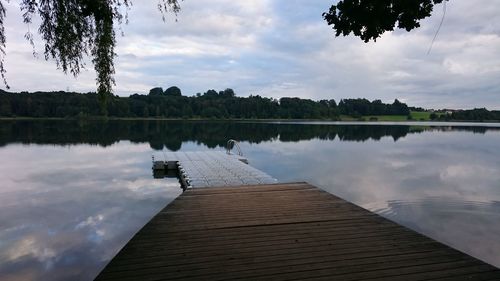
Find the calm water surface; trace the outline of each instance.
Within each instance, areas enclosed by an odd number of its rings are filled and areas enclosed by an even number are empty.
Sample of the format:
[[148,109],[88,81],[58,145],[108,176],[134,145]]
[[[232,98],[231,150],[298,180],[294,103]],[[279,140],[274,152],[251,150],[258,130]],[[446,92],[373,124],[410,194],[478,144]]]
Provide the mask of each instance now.
[[241,146],[251,165],[264,171],[281,181],[307,181],[341,197],[492,264],[500,267],[500,124],[442,124],[372,125],[324,123],[253,123],[129,121],[89,122],[54,121],[0,121],[0,280],[91,280],[133,235],[159,210],[182,192],[176,179],[153,179],[151,169],[151,155],[160,151],[222,150],[228,138],[241,139]]

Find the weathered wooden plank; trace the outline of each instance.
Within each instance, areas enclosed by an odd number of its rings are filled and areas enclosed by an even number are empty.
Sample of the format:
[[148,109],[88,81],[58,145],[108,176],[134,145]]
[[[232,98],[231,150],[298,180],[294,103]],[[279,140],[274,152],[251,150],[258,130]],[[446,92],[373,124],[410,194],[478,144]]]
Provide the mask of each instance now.
[[224,274],[228,275],[230,274],[236,278],[255,276],[257,271],[260,276],[280,274],[289,271],[308,270],[320,268],[329,268],[333,264],[340,270],[341,268],[357,266],[366,268],[386,263],[404,264],[411,260],[412,262],[447,261],[452,261],[459,260],[456,253],[452,254],[448,252],[422,252],[403,255],[394,255],[370,257],[365,257],[361,259],[342,259],[337,256],[326,256],[307,259],[285,259],[272,262],[244,264],[233,264],[229,267],[224,263],[220,263],[216,266],[199,268],[198,264],[193,264],[183,267],[172,267],[136,268],[133,270],[125,270],[113,273],[113,278],[127,278],[133,276],[141,277],[152,276],[159,274],[167,274],[173,278],[203,277],[210,279],[213,277],[220,276],[220,267],[225,267]]
[[189,262],[173,261],[167,265],[164,260],[158,261],[150,261],[146,264],[142,263],[123,263],[117,264],[108,272],[116,272],[131,271],[149,268],[160,267],[173,270],[177,272],[181,271],[192,270],[193,265],[198,269],[217,268],[223,266],[236,266],[241,265],[246,266],[250,261],[253,266],[274,264],[275,265],[288,261],[304,262],[310,260],[317,261],[326,260],[335,261],[377,258],[392,257],[416,256],[425,254],[430,252],[438,254],[440,251],[428,246],[420,248],[406,249],[402,252],[400,248],[394,249],[388,248],[383,250],[370,248],[346,249],[333,251],[324,249],[312,252],[299,252],[283,255],[269,255],[257,257],[248,257],[237,259],[207,259],[203,261],[200,260],[193,262],[190,259]]
[[[265,241],[265,242],[286,240],[291,239],[306,239],[316,237],[322,237],[335,236],[336,240],[343,238],[341,237],[352,238],[362,238],[380,235],[381,236],[407,234],[407,231],[394,227],[389,227],[365,228],[361,225],[353,230],[352,226],[339,228],[328,228],[315,231],[311,230],[296,231],[291,228],[287,231],[271,233],[256,234],[252,233],[243,233],[238,235],[216,236],[216,233],[210,232],[215,237],[207,236],[201,238],[191,237],[188,239],[183,239],[179,236],[164,235],[154,236],[143,236],[134,240],[134,243],[140,245],[140,247],[154,246],[162,243],[173,247],[177,245],[185,249],[189,247],[196,247],[211,244],[223,243],[224,244],[233,244]],[[355,230],[355,234],[351,233]]]
[[[211,255],[216,253],[220,256],[225,255],[234,255],[235,253],[242,254],[248,252],[255,252],[262,255],[276,253],[281,250],[305,248],[306,250],[323,247],[333,250],[348,248],[354,249],[368,245],[371,246],[388,246],[390,241],[390,243],[423,244],[427,243],[427,240],[417,240],[413,237],[397,237],[396,234],[391,236],[387,234],[383,235],[378,234],[370,237],[339,238],[334,241],[338,243],[335,247],[328,244],[330,243],[319,241],[328,237],[322,237],[298,240],[299,239],[287,240],[283,240],[264,242],[249,242],[238,244],[217,244],[217,250],[213,250],[215,245],[207,243],[207,246],[193,247],[180,247],[176,248],[159,243],[154,249],[146,248],[138,244],[136,248],[131,248],[130,251],[136,251],[136,253],[142,253],[141,258],[148,256],[156,256],[168,248],[168,253],[163,257],[168,256],[175,258],[179,256],[184,257],[191,256],[195,257],[203,255]],[[237,247],[237,249],[232,248]]]
[[[206,263],[212,261],[230,261],[235,259],[240,260],[248,259],[254,262],[260,259],[264,259],[272,257],[277,260],[284,259],[288,257],[301,258],[302,255],[313,255],[317,254],[326,255],[346,255],[349,253],[360,253],[369,252],[376,253],[375,256],[381,255],[387,251],[398,251],[399,254],[411,253],[430,250],[437,251],[441,249],[439,245],[433,242],[397,241],[395,242],[404,242],[399,246],[378,242],[366,242],[354,245],[321,245],[302,247],[296,247],[292,244],[273,248],[274,247],[251,248],[241,249],[221,248],[207,252],[201,252],[195,255],[190,252],[182,254],[169,254],[165,252],[156,252],[152,255],[147,255],[142,251],[138,251],[134,253],[123,253],[127,256],[113,262],[115,265],[119,265],[143,263],[146,259],[149,262],[156,262],[160,261],[170,265],[190,264],[194,263],[197,264]],[[351,256],[342,256],[342,259],[349,259]]]
[[292,183],[241,187],[237,189],[223,188],[189,190],[155,216],[120,252],[99,275],[95,280],[306,280],[475,280],[500,280],[498,269],[394,223],[305,183]]

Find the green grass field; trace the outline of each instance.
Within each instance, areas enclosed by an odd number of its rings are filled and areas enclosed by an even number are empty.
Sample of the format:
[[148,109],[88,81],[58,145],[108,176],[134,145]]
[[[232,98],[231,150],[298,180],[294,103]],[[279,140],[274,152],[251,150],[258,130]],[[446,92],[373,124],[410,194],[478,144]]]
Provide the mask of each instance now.
[[431,112],[416,112],[412,111],[411,113],[412,119],[417,120],[425,119],[423,120],[428,121],[430,120],[430,118]]

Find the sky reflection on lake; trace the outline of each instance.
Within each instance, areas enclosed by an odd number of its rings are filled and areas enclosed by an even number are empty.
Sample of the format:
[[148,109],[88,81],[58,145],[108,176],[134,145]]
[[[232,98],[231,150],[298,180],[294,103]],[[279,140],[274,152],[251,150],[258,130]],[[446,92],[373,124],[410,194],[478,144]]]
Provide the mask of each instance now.
[[337,195],[495,265],[500,266],[500,143],[500,129],[475,127],[370,126],[354,125],[239,123],[209,122],[115,122],[86,124],[47,122],[0,122],[0,275],[3,280],[91,280],[140,227],[181,192],[177,179],[153,179],[151,169],[151,154],[156,150],[221,150],[227,138],[242,139],[241,146],[251,165],[283,181],[307,181]]
[[125,142],[107,148],[85,145],[62,147],[48,145],[12,145],[0,149],[0,185],[0,280],[92,280],[99,271],[116,253],[132,235],[168,202],[180,194],[178,180],[160,181],[152,179],[150,161],[151,149],[146,144],[136,145]]

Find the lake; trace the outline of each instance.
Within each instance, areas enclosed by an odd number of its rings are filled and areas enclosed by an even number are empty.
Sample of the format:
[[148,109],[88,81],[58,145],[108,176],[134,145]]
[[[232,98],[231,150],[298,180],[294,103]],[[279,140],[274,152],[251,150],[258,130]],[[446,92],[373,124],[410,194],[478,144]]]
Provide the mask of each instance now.
[[498,267],[500,260],[500,124],[434,123],[369,123],[302,122],[103,121],[0,121],[0,274],[2,280],[92,280],[105,265],[148,220],[183,191],[175,178],[153,179],[150,156],[168,151],[223,150],[227,139],[240,140],[240,145],[250,164],[283,182],[306,181],[336,195]]

